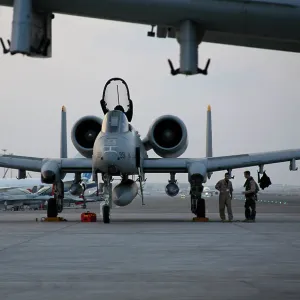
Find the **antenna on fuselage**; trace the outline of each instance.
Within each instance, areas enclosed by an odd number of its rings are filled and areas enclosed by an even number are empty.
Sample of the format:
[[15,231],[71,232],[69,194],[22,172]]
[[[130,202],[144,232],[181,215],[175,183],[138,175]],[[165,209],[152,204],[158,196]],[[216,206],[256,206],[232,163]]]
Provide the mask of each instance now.
[[[132,121],[133,113],[133,103],[131,99],[130,100],[130,95],[127,83],[122,79],[117,77],[114,77],[107,81],[104,87],[102,95],[102,99],[100,101],[100,105],[104,114],[104,115],[110,111],[107,107],[107,103],[105,99],[106,94],[106,90],[109,85],[112,81],[120,81],[124,86],[126,90],[127,97],[128,103],[128,107],[126,112],[124,107],[124,112],[128,120],[128,122],[131,122]],[[119,91],[118,86],[117,84],[118,102],[119,104]]]
[[118,105],[120,105],[119,99],[119,95],[118,84],[117,86],[117,91],[118,101]]

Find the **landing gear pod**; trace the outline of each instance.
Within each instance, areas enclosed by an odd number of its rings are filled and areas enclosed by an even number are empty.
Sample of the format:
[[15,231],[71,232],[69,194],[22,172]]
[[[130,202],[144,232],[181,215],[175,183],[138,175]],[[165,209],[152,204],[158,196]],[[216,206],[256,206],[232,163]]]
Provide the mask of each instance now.
[[13,17],[11,38],[9,51],[12,55],[17,54],[23,54],[32,57],[50,58],[52,55],[51,38],[52,40],[52,20],[55,16],[51,13],[35,12],[32,6],[32,0],[15,0],[13,8]]

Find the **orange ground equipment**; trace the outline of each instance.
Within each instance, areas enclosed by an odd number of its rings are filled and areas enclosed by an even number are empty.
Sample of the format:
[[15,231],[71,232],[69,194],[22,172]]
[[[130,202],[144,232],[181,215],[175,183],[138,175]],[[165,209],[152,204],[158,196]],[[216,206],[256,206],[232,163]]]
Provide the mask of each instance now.
[[87,211],[89,212],[82,213],[81,216],[81,222],[95,222],[97,221],[97,217],[95,213],[91,212]]

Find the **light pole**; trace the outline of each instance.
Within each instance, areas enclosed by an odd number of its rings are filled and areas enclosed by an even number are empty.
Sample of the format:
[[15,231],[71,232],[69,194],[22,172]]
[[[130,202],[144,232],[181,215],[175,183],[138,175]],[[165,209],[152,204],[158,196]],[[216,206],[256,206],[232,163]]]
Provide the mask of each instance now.
[[[11,167],[10,172],[10,178],[12,178],[12,173],[13,169]],[[13,153],[8,154],[11,155],[13,155]]]
[[[2,149],[4,156],[6,153],[7,149]],[[3,168],[3,173],[4,171],[3,175],[3,179],[5,176],[5,168]]]

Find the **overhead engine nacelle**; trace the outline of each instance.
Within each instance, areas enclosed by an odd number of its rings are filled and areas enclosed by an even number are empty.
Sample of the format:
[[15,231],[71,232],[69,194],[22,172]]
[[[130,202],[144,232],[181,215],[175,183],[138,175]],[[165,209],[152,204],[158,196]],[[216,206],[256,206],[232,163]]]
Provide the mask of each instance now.
[[126,206],[132,202],[137,195],[138,193],[138,187],[135,181],[131,180],[132,179],[128,179],[123,181],[114,188],[112,192],[112,199],[115,205],[120,206]]
[[182,120],[175,116],[169,115],[164,115],[155,120],[151,126],[146,137],[143,141],[146,151],[153,149],[154,152],[161,157],[166,158],[176,158],[184,153],[188,146],[188,135],[186,127]]
[[71,137],[73,144],[77,151],[82,155],[87,158],[91,158],[92,156],[94,143],[97,137],[101,130],[102,124],[102,119],[95,116],[85,116],[77,121],[72,128]]

